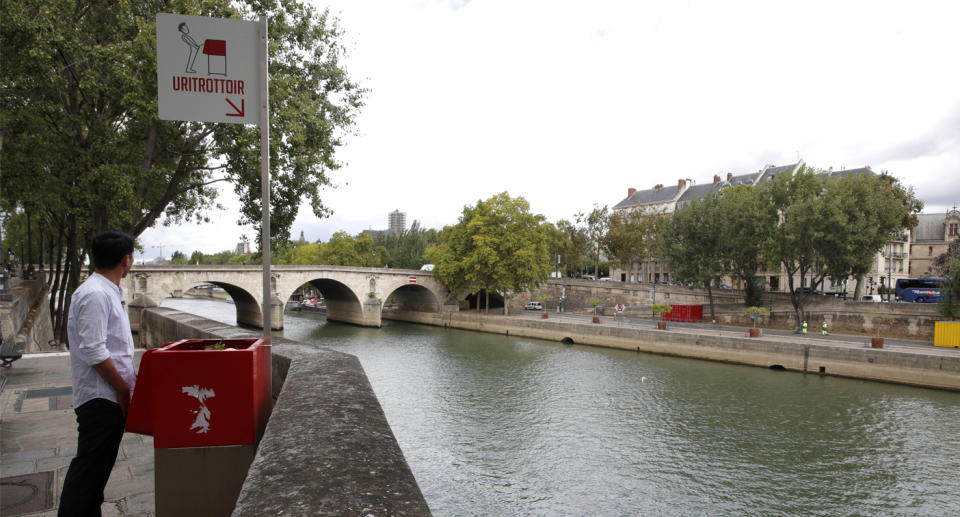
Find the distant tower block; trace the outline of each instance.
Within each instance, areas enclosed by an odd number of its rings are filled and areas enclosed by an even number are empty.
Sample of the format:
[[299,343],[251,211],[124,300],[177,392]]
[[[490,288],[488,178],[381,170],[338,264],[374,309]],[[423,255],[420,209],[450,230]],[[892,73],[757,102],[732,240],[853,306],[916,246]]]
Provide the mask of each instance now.
[[388,229],[387,231],[389,235],[401,235],[405,230],[405,222],[406,214],[397,210],[396,210],[388,214]]
[[204,41],[203,54],[207,55],[208,59],[208,75],[227,75],[226,52],[226,40],[216,40],[208,39]]

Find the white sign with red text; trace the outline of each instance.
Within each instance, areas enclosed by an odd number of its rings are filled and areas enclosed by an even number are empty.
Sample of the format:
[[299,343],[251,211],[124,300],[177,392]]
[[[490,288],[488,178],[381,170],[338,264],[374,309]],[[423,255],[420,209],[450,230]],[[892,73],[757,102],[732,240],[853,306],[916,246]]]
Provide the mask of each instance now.
[[259,104],[260,98],[259,22],[159,13],[156,18],[157,42],[158,110],[160,119],[173,120],[258,124],[260,116]]

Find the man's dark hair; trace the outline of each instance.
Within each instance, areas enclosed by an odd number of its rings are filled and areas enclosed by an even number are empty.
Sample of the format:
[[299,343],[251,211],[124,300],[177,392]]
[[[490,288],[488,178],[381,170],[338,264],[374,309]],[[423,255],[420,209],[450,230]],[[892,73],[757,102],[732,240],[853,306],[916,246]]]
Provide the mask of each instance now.
[[134,252],[134,238],[126,233],[113,230],[108,230],[101,233],[94,238],[91,247],[91,254],[95,268],[108,270],[114,268],[121,263],[123,257]]

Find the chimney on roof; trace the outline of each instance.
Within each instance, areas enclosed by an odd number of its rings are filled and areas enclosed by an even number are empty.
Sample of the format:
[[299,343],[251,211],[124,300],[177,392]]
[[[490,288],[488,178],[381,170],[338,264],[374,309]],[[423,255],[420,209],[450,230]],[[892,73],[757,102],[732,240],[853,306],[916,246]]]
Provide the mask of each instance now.
[[655,190],[659,190],[663,188],[663,186],[662,184],[658,184],[654,186],[654,187]]
[[678,190],[682,190],[684,189],[686,185],[686,181],[683,179],[679,179],[678,182]]
[[636,192],[636,189],[631,187],[632,188],[628,188],[628,198],[632,197]]
[[715,174],[713,178],[713,184],[716,185],[720,182],[720,176]]
[[726,181],[731,181],[733,174],[729,172],[728,171]]

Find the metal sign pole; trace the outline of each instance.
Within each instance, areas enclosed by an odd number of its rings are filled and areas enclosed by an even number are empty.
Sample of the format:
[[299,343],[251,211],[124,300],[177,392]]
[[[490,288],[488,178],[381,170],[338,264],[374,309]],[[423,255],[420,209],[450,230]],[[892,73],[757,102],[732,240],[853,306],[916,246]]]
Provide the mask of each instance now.
[[262,307],[263,337],[265,344],[269,346],[271,342],[272,288],[271,290],[270,203],[269,139],[269,97],[268,64],[268,22],[266,16],[261,16],[259,20],[260,26],[260,83],[261,87],[260,98],[261,168],[262,208],[262,226],[261,237],[263,295]]

